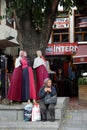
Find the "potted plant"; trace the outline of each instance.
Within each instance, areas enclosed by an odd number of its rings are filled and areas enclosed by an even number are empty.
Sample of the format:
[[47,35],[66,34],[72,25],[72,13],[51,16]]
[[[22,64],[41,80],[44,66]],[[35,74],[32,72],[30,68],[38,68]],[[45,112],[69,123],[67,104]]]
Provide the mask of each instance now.
[[79,94],[78,92],[79,96],[78,94],[79,98],[79,102],[82,103],[87,103],[87,77],[82,77],[78,79],[78,85],[79,89],[78,87]]

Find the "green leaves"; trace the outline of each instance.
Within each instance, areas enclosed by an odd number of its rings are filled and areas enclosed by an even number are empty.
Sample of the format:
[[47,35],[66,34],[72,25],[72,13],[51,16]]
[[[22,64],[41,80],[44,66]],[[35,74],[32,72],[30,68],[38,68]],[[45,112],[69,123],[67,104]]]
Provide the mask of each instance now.
[[2,15],[2,17],[0,14],[0,19],[6,19],[6,15]]
[[[10,10],[6,12],[11,12],[11,14],[13,9],[13,11],[15,10],[18,17],[25,16],[27,14],[28,16],[29,12],[31,16],[31,20],[35,25],[36,26],[42,27],[43,21],[46,21],[46,20],[49,15],[50,13],[51,15],[51,9],[52,5],[54,2],[54,0],[6,0],[8,3],[8,8],[6,9]],[[60,5],[61,5],[63,6],[65,11],[67,11],[71,10],[71,8],[72,6],[73,8],[74,4],[72,0],[59,0]],[[41,10],[43,9],[44,11]],[[43,19],[44,17],[44,20]]]
[[63,6],[64,11],[67,11],[71,13],[72,12],[72,8],[75,7],[75,0],[59,0],[60,7],[61,6]]
[[83,78],[79,78],[78,83],[78,85],[87,85],[87,77],[81,77]]

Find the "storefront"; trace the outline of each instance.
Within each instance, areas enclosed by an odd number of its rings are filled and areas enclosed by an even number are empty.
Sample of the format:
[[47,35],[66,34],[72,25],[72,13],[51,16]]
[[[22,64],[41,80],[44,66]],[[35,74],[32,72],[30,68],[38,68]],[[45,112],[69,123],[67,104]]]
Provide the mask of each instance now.
[[78,45],[78,50],[75,56],[73,56],[73,64],[77,65],[77,66],[79,69],[79,76],[81,76],[81,73],[86,72],[87,72],[87,42],[79,42]]
[[83,64],[87,63],[87,43],[86,43],[82,42],[84,43],[79,43],[78,46],[78,50],[75,56],[73,56],[73,63],[76,64]]
[[[69,91],[72,91],[68,89],[70,89],[69,82],[69,67],[71,62],[73,67],[72,58],[72,56],[76,54],[76,52],[78,49],[78,44],[76,43],[63,43],[61,44],[48,44],[47,48],[46,49],[46,59],[50,62],[50,66],[51,70],[56,72],[56,78],[55,78],[57,85],[58,96],[69,96],[69,97],[71,96],[71,92]],[[73,94],[77,95],[76,94],[77,92]]]
[[13,63],[14,65],[12,58],[12,56],[10,55],[6,55],[4,52],[7,47],[18,47],[19,45],[13,42],[6,39],[2,40],[0,40],[0,96],[3,98],[5,98],[7,93],[9,81],[9,79],[8,79],[10,74],[9,74],[12,70],[13,72]]
[[[60,44],[48,44],[47,48],[46,49],[46,58],[50,61],[50,65],[51,65],[53,61],[53,66],[55,66],[55,68],[54,69],[56,70],[53,71],[58,71],[55,69],[61,68],[59,67],[63,67],[62,64],[63,66],[64,62],[68,62],[68,63],[72,60],[72,56],[76,54],[76,52],[78,49],[78,44],[76,43],[64,43]],[[56,64],[57,66],[54,65]]]

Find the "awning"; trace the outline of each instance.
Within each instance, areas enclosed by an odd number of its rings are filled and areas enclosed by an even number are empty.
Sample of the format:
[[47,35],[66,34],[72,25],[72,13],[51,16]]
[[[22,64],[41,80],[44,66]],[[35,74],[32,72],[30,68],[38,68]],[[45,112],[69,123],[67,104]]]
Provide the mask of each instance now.
[[0,25],[0,49],[5,49],[7,47],[14,47],[19,46],[19,44],[16,39],[17,39],[17,30],[14,29],[8,26],[4,25]]
[[82,64],[87,63],[87,44],[79,44],[78,47],[78,51],[77,51],[75,56],[73,56],[73,64]]
[[[15,47],[20,45],[16,43],[15,43],[10,40],[6,40],[8,39],[4,40],[0,40],[0,49],[5,49],[7,47]],[[14,39],[13,38],[13,40],[14,40]]]

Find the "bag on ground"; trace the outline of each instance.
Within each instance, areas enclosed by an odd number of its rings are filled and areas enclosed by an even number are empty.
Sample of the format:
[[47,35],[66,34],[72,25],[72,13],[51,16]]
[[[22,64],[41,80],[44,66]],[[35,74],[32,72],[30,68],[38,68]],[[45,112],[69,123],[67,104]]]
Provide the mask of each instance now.
[[34,104],[33,108],[32,109],[32,121],[40,121],[41,119],[40,108],[39,104]]
[[32,107],[33,107],[32,103],[27,104],[24,108],[24,120],[27,121],[31,121],[32,115]]

